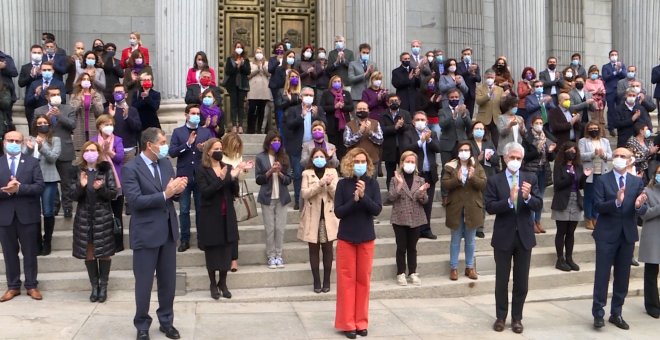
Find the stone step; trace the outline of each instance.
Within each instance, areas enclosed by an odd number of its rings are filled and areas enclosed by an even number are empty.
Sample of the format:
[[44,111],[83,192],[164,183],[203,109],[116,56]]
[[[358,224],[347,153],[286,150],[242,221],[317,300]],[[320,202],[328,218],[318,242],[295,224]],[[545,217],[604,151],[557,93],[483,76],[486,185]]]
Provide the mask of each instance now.
[[[556,258],[554,247],[541,247],[533,249],[532,262],[532,273],[543,272],[543,279],[533,279],[530,283],[530,289],[536,289],[588,282],[593,279],[594,247],[577,247],[574,256],[575,261],[582,266],[582,271],[566,273],[553,268]],[[282,269],[267,269],[265,265],[257,266],[242,266],[238,272],[229,274],[228,285],[231,289],[278,288],[283,287],[311,285],[312,280],[307,263],[293,263]],[[418,256],[418,271],[423,279],[435,277],[445,278],[448,284],[465,286],[453,295],[460,296],[474,294],[473,287],[486,285],[480,293],[492,292],[492,286],[494,270],[494,262],[492,258],[492,251],[477,253],[477,267],[482,276],[476,281],[469,280],[461,275],[457,282],[449,283],[447,277],[449,270],[448,255],[426,255]],[[79,270],[69,272],[39,273],[40,289],[47,290],[85,291],[89,289],[89,283],[81,261],[79,261]],[[185,274],[186,291],[208,290],[208,276],[205,268],[201,266],[186,267],[179,264],[177,270],[182,278]],[[372,281],[386,281],[395,286],[394,280],[396,269],[394,258],[374,258],[373,265]],[[134,286],[133,270],[114,269],[110,276],[110,290],[132,290]],[[644,271],[641,267],[633,267],[633,276],[640,277]],[[445,294],[442,289],[438,289],[436,294]],[[0,284],[5,284],[3,276]],[[459,270],[464,267],[460,263]],[[531,277],[538,277],[535,273]],[[397,286],[392,288],[402,289]],[[333,280],[337,277],[333,274]]]
[[[71,252],[70,236],[67,248],[53,251],[49,256],[42,256],[38,258],[41,272],[68,272],[80,270],[81,261],[72,257]],[[251,244],[241,243],[239,247],[239,262],[242,266],[261,265],[265,264],[265,244],[261,242]],[[419,255],[445,255],[449,254],[451,235],[444,234],[438,236],[437,240],[420,239],[417,249]],[[295,240],[291,242],[286,242],[283,246],[284,252],[283,256],[287,264],[307,263],[309,259],[307,243]],[[202,268],[205,264],[204,253],[194,246],[190,250],[177,254],[177,264],[181,267],[191,267],[198,266]],[[396,251],[396,244],[393,236],[385,237],[381,234],[376,241],[377,246],[374,254],[374,258],[392,258]],[[116,254],[113,258],[113,269],[130,270],[132,266],[132,251],[128,249]],[[586,249],[593,246],[593,240],[588,230],[582,228],[576,231],[575,237],[576,248]],[[547,234],[538,234],[537,239],[538,247],[553,247],[556,230],[550,229]],[[482,239],[477,239],[476,246],[476,252],[491,252],[490,237]],[[0,274],[4,273],[4,256],[0,256]]]

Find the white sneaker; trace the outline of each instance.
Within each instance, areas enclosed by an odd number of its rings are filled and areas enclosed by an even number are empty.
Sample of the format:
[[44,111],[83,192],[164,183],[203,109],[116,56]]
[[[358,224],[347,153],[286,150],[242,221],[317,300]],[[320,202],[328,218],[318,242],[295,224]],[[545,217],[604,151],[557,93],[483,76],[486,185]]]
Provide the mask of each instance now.
[[267,265],[269,269],[276,269],[277,267],[276,261],[274,257],[268,257],[268,260]]
[[401,286],[407,286],[407,281],[405,273],[403,273],[396,276],[397,284]]
[[416,273],[411,273],[409,277],[413,285],[417,285],[417,286],[421,285],[421,279],[420,279],[418,274]]
[[282,258],[283,257],[278,257],[276,258],[275,259],[276,268],[278,269],[281,269],[285,267],[284,262]]

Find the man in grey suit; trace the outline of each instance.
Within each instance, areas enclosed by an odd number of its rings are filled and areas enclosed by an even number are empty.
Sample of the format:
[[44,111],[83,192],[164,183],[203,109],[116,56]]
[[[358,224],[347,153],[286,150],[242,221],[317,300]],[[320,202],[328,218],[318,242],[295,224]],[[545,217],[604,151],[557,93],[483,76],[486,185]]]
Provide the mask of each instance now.
[[171,339],[180,339],[179,333],[173,325],[173,305],[176,275],[176,241],[179,237],[178,220],[173,202],[187,186],[187,177],[176,178],[171,162],[167,159],[168,147],[166,136],[160,129],[151,127],[141,133],[141,154],[122,168],[122,183],[123,191],[132,212],[130,223],[130,245],[133,251],[133,269],[135,280],[135,290],[136,312],[133,323],[137,329],[137,339],[149,339],[149,330],[152,319],[149,315],[149,306],[154,275],[154,271],[157,277],[159,307],[157,313],[160,324],[159,330]]
[[[584,126],[589,122],[590,112],[594,112],[596,108],[595,102],[590,92],[584,90],[585,80],[583,76],[577,76],[575,79],[575,87],[569,91],[569,97],[571,103],[569,107],[569,111],[573,113],[580,113],[582,118],[580,131],[582,131]],[[576,140],[580,139],[576,137]]]
[[368,87],[370,78],[373,72],[377,70],[376,66],[370,59],[371,46],[365,42],[359,45],[359,60],[352,61],[349,63],[348,74],[349,84],[351,87],[351,96],[355,104],[361,101],[363,91]]
[[62,104],[62,94],[60,88],[56,86],[48,86],[46,94],[46,99],[48,104],[38,107],[35,111],[35,116],[42,114],[47,116],[50,120],[54,135],[60,138],[61,142],[61,153],[56,162],[56,166],[60,177],[61,195],[61,202],[59,193],[56,194],[56,207],[60,201],[64,211],[64,218],[72,218],[72,200],[73,190],[72,179],[75,178],[76,171],[72,166],[72,162],[75,158],[75,153],[71,136],[76,126],[75,119],[76,121],[75,112],[71,106],[67,104]]

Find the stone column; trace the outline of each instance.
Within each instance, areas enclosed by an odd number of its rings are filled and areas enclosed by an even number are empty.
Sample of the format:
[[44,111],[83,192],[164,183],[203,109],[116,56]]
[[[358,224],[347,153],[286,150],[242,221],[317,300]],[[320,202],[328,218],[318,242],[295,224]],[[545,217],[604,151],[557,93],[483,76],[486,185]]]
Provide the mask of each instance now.
[[[546,61],[546,39],[545,8],[544,1],[511,0],[499,2],[495,9],[495,58],[504,55],[510,68],[513,79],[517,82],[524,67],[532,65],[539,73]],[[486,60],[482,67],[482,72],[493,65],[496,59]]]
[[583,21],[584,25],[584,45],[585,53],[583,56],[583,65],[588,70],[588,66],[596,64],[600,68],[607,60],[608,52],[612,46],[612,0],[584,0],[584,4],[583,13],[584,17]]
[[493,17],[494,9],[493,0],[467,0],[463,1],[446,1],[445,21],[447,26],[447,48],[445,55],[450,56],[454,56],[460,61],[461,50],[467,47],[471,47],[473,51],[473,61],[480,65],[482,72],[494,62],[494,38],[495,22]]
[[612,0],[612,27],[617,27],[612,32],[612,48],[619,50],[619,60],[628,65],[635,65],[637,69],[637,78],[642,80],[644,88],[648,94],[652,94],[651,75],[652,68],[658,65],[658,60],[660,48],[660,42],[658,38],[660,34],[660,22],[656,16],[660,11],[660,3],[652,0],[636,0],[633,5],[630,1]]
[[405,0],[391,0],[387,1],[373,0],[362,0],[353,4],[354,29],[354,48],[355,58],[359,58],[358,46],[362,43],[369,43],[372,48],[370,57],[384,76],[382,82],[391,88],[391,71],[400,65],[398,56],[401,52],[409,50],[406,39]]
[[318,46],[323,47],[327,50],[330,50],[334,48],[334,40],[336,35],[346,36],[346,0],[318,0],[318,13],[317,17],[318,23]]
[[58,47],[65,49],[71,55],[73,47],[70,38],[70,17],[69,12],[70,4],[70,0],[34,0],[34,27],[35,35],[40,38],[42,32],[54,33]]
[[[35,43],[40,42],[40,35],[38,39],[34,32],[34,18],[33,13],[35,5],[33,0],[4,0],[0,2],[0,13],[2,13],[2,20],[0,20],[0,50],[7,54],[11,55],[19,72],[21,65],[30,62],[30,46]],[[22,99],[24,96],[24,91],[18,87],[17,81],[18,77],[14,78],[17,95]],[[24,116],[21,114],[14,114],[15,119]],[[15,109],[18,109],[15,104]]]
[[576,53],[584,54],[584,27],[583,0],[556,0],[551,2],[551,7],[547,9],[551,14],[548,28],[551,32],[549,54],[558,58],[558,68],[560,71],[570,65],[572,53]]

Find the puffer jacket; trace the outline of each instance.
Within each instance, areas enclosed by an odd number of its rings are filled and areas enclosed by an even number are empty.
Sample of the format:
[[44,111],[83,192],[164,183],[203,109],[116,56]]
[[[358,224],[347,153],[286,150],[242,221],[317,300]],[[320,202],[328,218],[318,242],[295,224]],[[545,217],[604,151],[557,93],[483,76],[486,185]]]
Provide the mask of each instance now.
[[[96,179],[102,179],[104,183],[101,188],[95,191],[95,203],[92,210],[94,215],[89,217],[90,206],[89,197],[87,188],[80,185],[80,170],[76,178],[74,196],[78,204],[74,220],[73,231],[73,244],[72,249],[73,257],[80,259],[86,259],[87,245],[88,241],[92,242],[94,246],[94,257],[99,258],[111,256],[115,253],[115,241],[113,232],[114,218],[111,207],[111,200],[115,199],[117,195],[116,181],[109,162],[105,162],[98,163],[96,168],[97,172]],[[92,228],[92,240],[88,240],[89,229]],[[92,184],[95,178],[88,178],[88,185]]]

